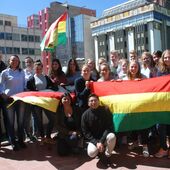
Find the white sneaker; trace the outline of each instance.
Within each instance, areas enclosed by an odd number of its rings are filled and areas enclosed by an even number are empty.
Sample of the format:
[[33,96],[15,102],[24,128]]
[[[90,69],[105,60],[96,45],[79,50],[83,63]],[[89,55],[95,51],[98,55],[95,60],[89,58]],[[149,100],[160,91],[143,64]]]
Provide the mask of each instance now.
[[137,146],[138,148],[138,142],[136,140],[134,143],[130,143],[128,147],[129,150],[132,150],[136,148]]
[[148,147],[143,147],[143,155],[145,158],[149,157],[150,153],[149,155]]

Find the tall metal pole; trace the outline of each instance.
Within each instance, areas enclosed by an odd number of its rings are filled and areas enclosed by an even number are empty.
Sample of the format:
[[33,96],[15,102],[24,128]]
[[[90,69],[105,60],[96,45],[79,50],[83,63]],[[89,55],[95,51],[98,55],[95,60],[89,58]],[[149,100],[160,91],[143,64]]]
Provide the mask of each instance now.
[[72,58],[72,50],[71,37],[71,25],[70,16],[69,9],[69,5],[67,5],[68,21],[68,52],[69,58]]
[[71,39],[71,31],[70,33],[71,29],[70,18],[69,6],[67,2],[66,3],[66,4],[61,5],[65,7],[66,7],[68,16],[68,27],[67,25],[68,33],[68,41],[67,39],[68,50],[67,48],[69,58],[72,58],[72,52]]

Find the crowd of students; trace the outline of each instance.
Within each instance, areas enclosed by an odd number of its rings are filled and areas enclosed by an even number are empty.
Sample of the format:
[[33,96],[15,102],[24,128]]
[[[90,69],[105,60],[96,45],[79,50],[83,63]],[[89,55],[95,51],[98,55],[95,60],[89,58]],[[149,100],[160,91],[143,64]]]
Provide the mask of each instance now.
[[[56,136],[58,152],[61,155],[67,155],[71,152],[75,152],[78,147],[82,143],[82,139],[87,139],[88,143],[87,152],[90,157],[94,157],[103,153],[105,153],[106,157],[110,157],[116,143],[116,138],[113,129],[111,114],[107,107],[99,106],[99,98],[95,94],[91,94],[90,83],[92,81],[96,81],[100,82],[107,81],[116,81],[131,80],[138,81],[143,79],[166,75],[170,74],[170,50],[166,50],[162,53],[161,51],[156,51],[152,54],[146,51],[139,57],[135,51],[130,51],[129,56],[129,60],[121,57],[117,51],[110,51],[110,63],[107,62],[105,58],[99,58],[98,63],[98,68],[96,68],[94,60],[88,58],[87,60],[80,70],[78,65],[75,59],[69,59],[66,73],[62,72],[62,67],[58,59],[53,59],[48,75],[43,75],[43,65],[40,60],[34,61],[29,56],[25,60],[25,69],[20,69],[20,58],[16,55],[11,55],[7,68],[0,57],[0,67],[1,71],[0,80],[0,105],[5,127],[6,134],[8,135],[10,144],[15,152],[22,148],[26,148],[25,137],[31,138],[29,139],[35,142],[39,136],[40,138],[40,145],[47,143],[54,144],[55,140],[51,138],[51,133],[55,128],[59,134]],[[34,105],[27,104],[21,101],[16,102],[7,108],[7,104],[13,100],[11,96],[24,91],[41,91],[49,89],[54,91],[58,91],[62,88],[66,88],[68,85],[69,87],[68,91],[62,95],[58,109],[55,113]],[[151,128],[138,131],[133,131],[124,135],[132,138],[132,144],[129,144],[129,149],[132,149],[138,146],[138,136],[141,135],[144,157],[149,157],[148,143],[149,139],[149,134],[155,128],[160,140],[160,149],[154,156],[159,158],[167,156],[170,159],[170,151],[167,144],[167,136],[169,135],[170,125],[158,124]],[[43,120],[43,114],[45,114],[48,120],[46,130],[44,129]],[[73,101],[69,92],[76,94],[76,101]],[[17,119],[17,136],[15,132],[15,115]]]

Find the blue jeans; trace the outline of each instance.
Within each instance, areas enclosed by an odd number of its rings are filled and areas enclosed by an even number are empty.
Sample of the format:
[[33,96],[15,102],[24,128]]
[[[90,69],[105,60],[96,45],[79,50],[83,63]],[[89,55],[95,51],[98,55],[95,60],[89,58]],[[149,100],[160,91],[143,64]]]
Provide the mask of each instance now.
[[45,114],[48,119],[48,122],[46,132],[46,137],[49,138],[51,137],[51,134],[54,126],[55,118],[55,113],[54,113],[50,111],[37,106],[34,106],[35,120],[37,124],[38,130],[40,134],[40,135],[42,138],[45,137],[44,129],[43,120],[43,116],[42,112],[43,114],[43,110]]
[[11,144],[15,144],[16,143],[15,138],[15,126],[14,128],[15,122],[15,115],[16,113],[17,123],[18,140],[21,144],[23,142],[24,138],[24,131],[23,124],[24,116],[25,106],[24,108],[25,104],[21,101],[16,101],[14,104],[7,109],[7,116],[8,126],[7,124],[8,130],[9,139],[11,143]]
[[[24,123],[24,130],[26,135],[28,136],[35,135],[36,133],[37,127],[35,119],[34,121],[35,117],[35,113],[33,111],[34,106],[30,104],[25,103],[27,104],[25,104],[25,108]],[[31,121],[32,129],[32,134],[31,131],[30,123]]]

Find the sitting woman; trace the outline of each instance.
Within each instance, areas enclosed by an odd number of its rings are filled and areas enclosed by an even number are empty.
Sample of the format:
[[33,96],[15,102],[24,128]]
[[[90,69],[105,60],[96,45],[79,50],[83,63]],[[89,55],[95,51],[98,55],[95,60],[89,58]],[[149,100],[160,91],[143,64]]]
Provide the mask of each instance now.
[[57,129],[59,133],[58,132],[57,150],[59,155],[64,156],[65,156],[78,149],[78,144],[80,140],[79,140],[81,137],[80,129],[81,115],[79,109],[73,105],[72,100],[72,99],[69,93],[64,93],[61,98],[60,106],[59,107],[57,117]]

